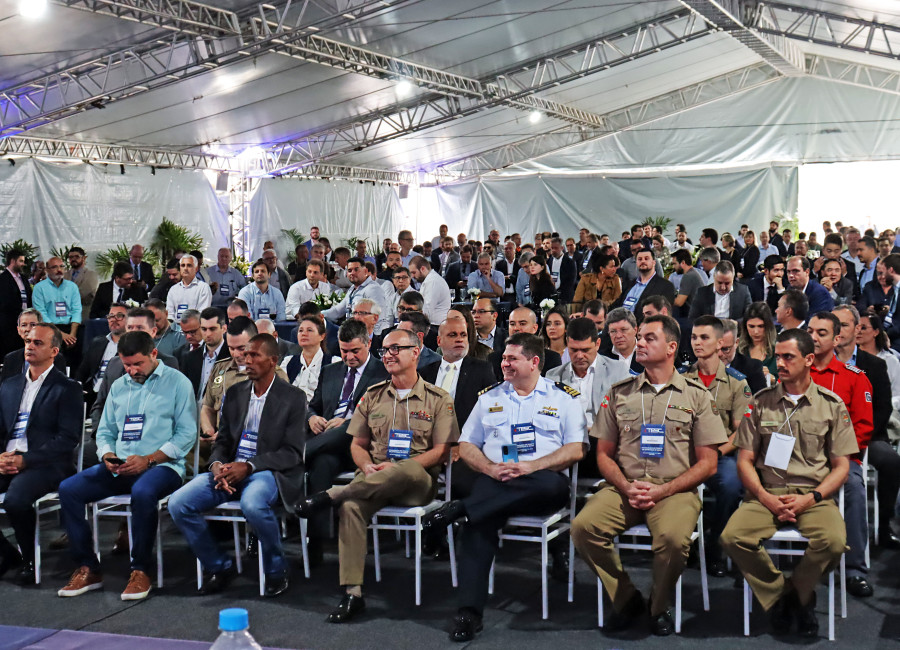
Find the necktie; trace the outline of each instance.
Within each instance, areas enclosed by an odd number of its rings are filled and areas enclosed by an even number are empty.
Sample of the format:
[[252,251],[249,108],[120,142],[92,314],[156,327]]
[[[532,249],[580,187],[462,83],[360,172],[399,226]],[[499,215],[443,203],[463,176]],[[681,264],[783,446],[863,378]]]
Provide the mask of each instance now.
[[449,393],[452,387],[453,381],[456,375],[456,364],[451,363],[449,366],[443,379],[440,387],[444,390]]
[[119,290],[118,295],[117,302],[122,302],[124,293],[124,289],[120,287]]
[[350,368],[341,394],[340,402],[348,402],[347,407],[343,410],[345,415],[349,409],[349,401],[353,392],[355,381],[355,377],[357,370],[354,368]]
[[133,266],[134,270],[135,276],[138,281],[140,281],[140,264],[136,264]]

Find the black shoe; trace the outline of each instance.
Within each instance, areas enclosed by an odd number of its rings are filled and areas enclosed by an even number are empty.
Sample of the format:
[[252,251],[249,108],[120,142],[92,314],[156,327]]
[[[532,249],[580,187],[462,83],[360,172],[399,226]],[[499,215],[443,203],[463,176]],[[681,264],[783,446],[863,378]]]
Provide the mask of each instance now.
[[465,516],[465,507],[461,500],[454,500],[444,504],[434,511],[424,516],[422,520],[422,527],[424,536],[437,536],[446,534],[446,529],[456,521]]
[[331,506],[333,502],[327,492],[322,491],[306,497],[300,500],[295,507],[297,513],[300,517],[309,518],[317,512]]
[[796,612],[797,616],[797,620],[798,634],[803,637],[810,638],[818,637],[819,625],[815,611],[816,599],[814,592],[808,604],[804,605],[798,603]]
[[884,533],[880,531],[878,542],[878,546],[887,550],[900,550],[900,539],[891,532]]
[[21,567],[23,563],[23,559],[17,550],[14,554],[11,550],[8,555],[4,555],[0,561],[0,578],[9,571]]
[[264,594],[265,598],[273,598],[279,596],[287,590],[289,586],[289,578],[287,573],[285,573],[279,577],[272,577],[266,576],[266,584]]
[[859,576],[855,576],[847,579],[846,584],[847,591],[852,595],[858,598],[862,598],[871,597],[874,593],[872,587],[865,577]]
[[22,587],[29,586],[36,586],[35,565],[34,560],[23,563],[14,580],[15,584]]
[[252,533],[250,533],[248,539],[246,550],[246,555],[251,558],[258,558],[258,538]]
[[467,642],[473,640],[475,635],[483,630],[483,618],[469,608],[462,608],[453,619],[453,625],[449,635],[450,640],[456,642]]
[[197,591],[201,595],[209,595],[221,592],[227,587],[236,575],[236,571],[233,567],[229,567],[220,571],[208,573],[204,574],[201,588]]
[[349,594],[345,594],[337,608],[328,615],[327,622],[338,624],[349,622],[354,617],[365,609],[365,599],[361,596],[356,596]]
[[722,560],[713,560],[707,564],[707,572],[709,576],[720,578],[727,576],[727,563]]
[[569,562],[568,550],[561,550],[551,554],[549,572],[550,576],[557,581],[568,582]]
[[627,602],[621,612],[613,610],[607,618],[603,628],[605,632],[613,633],[625,630],[633,624],[633,622],[645,612],[646,606],[645,602],[640,592],[635,592],[631,599]]
[[790,593],[782,596],[773,606],[769,611],[770,623],[775,634],[780,635],[788,634],[790,630],[794,612],[797,606],[796,593],[792,591]]
[[650,623],[650,629],[652,633],[657,636],[667,636],[672,634],[675,628],[674,621],[670,610],[666,610],[666,611],[656,616],[651,616]]

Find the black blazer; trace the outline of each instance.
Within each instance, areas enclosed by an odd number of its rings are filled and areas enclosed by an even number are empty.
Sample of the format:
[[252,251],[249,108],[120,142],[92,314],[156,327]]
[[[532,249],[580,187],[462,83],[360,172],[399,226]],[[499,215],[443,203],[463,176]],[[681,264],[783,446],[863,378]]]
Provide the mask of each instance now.
[[765,278],[763,274],[744,281],[744,284],[750,292],[751,300],[753,302],[765,302],[764,296],[765,294]]
[[[288,511],[293,513],[293,507],[304,493],[304,469],[303,456],[306,438],[307,402],[305,393],[276,376],[267,396],[260,419],[256,454],[250,459],[255,471],[273,471],[283,504]],[[234,461],[248,412],[252,381],[243,381],[231,386],[227,391],[217,436],[210,454],[209,466],[215,462],[228,463]]]
[[[199,397],[200,383],[202,376],[203,358],[206,353],[206,344],[204,343],[194,350],[190,351],[183,355],[179,361],[179,365],[182,372],[191,382],[195,396]],[[216,357],[217,362],[225,359],[230,358],[230,353],[227,345],[224,341]]]
[[[24,348],[20,348],[9,353],[4,357],[3,362],[2,370],[0,370],[0,382],[17,375],[23,375],[24,367]],[[64,355],[60,353],[54,359],[54,366],[64,375],[66,375],[66,361]]]
[[506,339],[509,335],[508,330],[497,325],[495,331],[492,351],[500,352],[501,356],[505,348]]
[[[91,306],[89,314],[89,319],[104,318],[108,314],[113,302],[113,280],[100,283]],[[123,301],[129,300],[133,300],[141,304],[147,300],[147,293],[142,289],[134,285],[124,291]]]
[[[54,367],[46,377],[33,403],[25,434],[29,450],[22,455],[27,468],[57,467],[63,475],[74,474],[73,452],[82,439],[83,399],[81,386]],[[25,375],[20,373],[0,383],[0,437],[4,450],[11,439],[26,381]]]
[[736,261],[732,260],[737,272],[746,280],[752,278],[756,275],[759,262],[760,254],[759,248],[755,245],[741,249],[740,257]]
[[766,387],[766,382],[763,370],[763,366],[762,362],[737,352],[730,366],[745,375],[749,387],[754,394]]
[[[0,355],[4,356],[14,350],[24,347],[24,343],[17,333],[17,322],[18,316],[22,310],[22,304],[20,290],[10,272],[5,271],[0,274]],[[32,288],[27,278],[22,278],[26,293],[28,307],[32,306],[31,296]]]
[[[702,315],[713,315],[715,310],[715,289],[713,284],[696,288],[692,297],[689,318],[692,321]],[[751,304],[751,297],[749,289],[739,282],[735,282],[729,297],[729,318],[735,320],[741,320],[747,307]]]
[[494,268],[504,274],[505,279],[508,275],[505,286],[506,289],[514,289],[517,277],[518,274],[521,268],[518,263],[517,259],[510,263],[504,257],[497,261],[496,262]]
[[[333,417],[339,402],[347,369],[347,365],[340,361],[323,367],[320,376],[318,384],[310,404],[307,418],[316,415],[329,419]],[[380,361],[370,354],[370,358],[361,377],[357,381],[351,399],[354,408],[366,390],[374,384],[389,378],[389,375]]]
[[74,378],[82,384],[85,390],[93,390],[92,381],[95,374],[99,370],[103,355],[109,341],[106,335],[100,335],[93,338],[89,343],[86,350],[83,355],[81,363],[75,372]]
[[866,311],[869,306],[890,305],[891,295],[891,291],[885,294],[882,287],[876,278],[871,281],[863,288],[856,306],[861,313]]
[[[496,380],[490,364],[486,361],[481,361],[468,357],[464,357],[459,368],[459,374],[454,405],[459,428],[462,430],[478,399],[480,391],[494,384]],[[419,372],[420,376],[427,382],[434,384],[441,366],[441,360],[422,368]]]
[[[578,276],[575,262],[564,253],[563,254],[560,261],[560,286],[559,291],[560,299],[565,303],[569,303],[573,301]],[[551,256],[547,258],[548,264],[553,263],[555,268],[557,260]]]
[[[148,262],[142,261],[139,266],[140,272],[139,271],[140,278],[136,272],[135,275],[135,281],[141,281],[146,283],[146,293],[150,293],[156,284],[156,279],[154,275],[152,266]],[[124,260],[131,265],[131,259]]]
[[[661,295],[665,297],[669,300],[670,304],[674,304],[676,293],[673,284],[658,274],[655,274],[643,292],[640,299],[635,306],[633,311],[639,323],[642,321],[642,307],[647,298],[656,295]],[[613,308],[622,307],[629,292],[637,281],[631,281],[629,282],[623,282],[623,288],[622,293],[612,306]]]
[[469,274],[477,270],[477,263],[472,259],[469,263],[465,264],[460,261],[449,265],[446,272],[445,279],[451,291],[458,289],[457,284],[462,281],[467,280]]
[[883,359],[857,348],[856,366],[865,373],[873,388],[872,395],[873,425],[872,440],[888,441],[887,430],[888,424],[892,411],[892,397],[891,386],[886,363]]
[[[501,366],[501,358],[505,347],[490,353],[487,360],[492,368],[496,381],[504,382]],[[555,351],[545,348],[544,352],[545,358],[544,366],[541,372],[541,376],[546,376],[547,371],[554,368],[562,365],[561,356]]]

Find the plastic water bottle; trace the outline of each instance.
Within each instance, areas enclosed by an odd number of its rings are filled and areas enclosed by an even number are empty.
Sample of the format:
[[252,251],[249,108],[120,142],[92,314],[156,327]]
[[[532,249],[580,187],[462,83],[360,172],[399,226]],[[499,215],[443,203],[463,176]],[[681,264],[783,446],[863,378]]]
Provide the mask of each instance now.
[[241,649],[262,650],[261,646],[256,642],[249,632],[249,615],[246,609],[239,608],[221,609],[219,616],[219,628],[221,632],[215,643],[211,646],[211,650],[236,650]]

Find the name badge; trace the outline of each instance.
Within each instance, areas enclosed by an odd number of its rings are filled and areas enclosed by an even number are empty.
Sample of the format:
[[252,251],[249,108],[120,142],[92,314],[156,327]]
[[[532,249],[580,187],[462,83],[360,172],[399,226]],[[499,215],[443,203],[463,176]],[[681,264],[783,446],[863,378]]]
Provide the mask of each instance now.
[[345,414],[341,417],[348,417],[350,410],[350,404],[351,400],[349,398],[345,400],[339,401],[338,405],[335,411],[336,414]]
[[387,454],[388,459],[401,460],[408,459],[410,455],[413,432],[412,430],[406,430],[390,429]]
[[105,360],[101,362],[101,365],[98,372],[98,376],[102,378],[105,374],[107,367],[109,363],[109,360]]
[[889,312],[885,317],[883,323],[885,327],[888,327],[892,325],[893,315]]
[[65,301],[56,301],[55,304],[55,313],[56,317],[61,318],[65,318],[67,315],[67,307]]
[[550,275],[555,284],[559,285],[559,279],[560,275],[558,271],[553,271]]
[[260,308],[258,311],[258,318],[271,318],[270,313],[270,309],[266,308]]
[[27,305],[27,293],[25,289],[24,288],[20,290],[20,293],[21,301],[23,305]]
[[188,309],[190,305],[186,304],[179,304],[177,305],[176,314],[176,318],[180,320],[182,313]]
[[122,436],[122,441],[140,441],[142,437],[142,433],[144,424],[144,415],[126,415]]
[[629,311],[633,312],[635,305],[637,301],[636,297],[628,296],[623,303],[623,307]]
[[17,415],[12,434],[12,439],[20,439],[24,438],[30,414],[30,412],[19,412]]
[[258,432],[247,430],[243,430],[236,454],[236,462],[246,462],[251,458],[255,456],[257,452]]
[[511,424],[511,440],[516,446],[519,455],[532,454],[536,453],[536,432],[534,424],[530,423]]
[[654,458],[659,459],[664,458],[665,436],[666,428],[664,424],[658,425],[642,424],[641,429],[640,458]]
[[221,296],[226,297],[230,296],[230,287],[227,285],[224,284],[220,285],[219,290]]
[[788,466],[796,440],[793,436],[777,432],[772,434],[769,444],[764,462],[766,466],[782,470],[786,470]]
[[526,285],[523,293],[527,303],[529,296],[530,298],[530,285],[526,284]]

